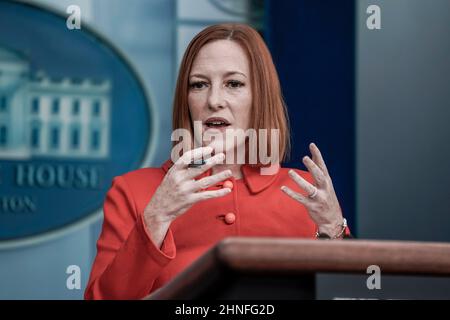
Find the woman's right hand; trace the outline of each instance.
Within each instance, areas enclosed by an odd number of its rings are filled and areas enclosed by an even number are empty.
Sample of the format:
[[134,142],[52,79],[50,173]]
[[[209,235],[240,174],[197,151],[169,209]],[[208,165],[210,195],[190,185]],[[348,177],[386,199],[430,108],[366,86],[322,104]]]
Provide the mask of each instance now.
[[210,176],[197,180],[195,178],[215,165],[223,163],[226,156],[222,153],[217,154],[205,160],[206,164],[195,168],[187,168],[193,159],[198,160],[212,154],[212,147],[202,147],[185,152],[174,164],[169,170],[146,207],[144,211],[144,220],[152,238],[156,245],[160,247],[165,236],[168,228],[173,220],[185,212],[197,202],[205,200],[224,196],[231,192],[231,188],[224,188],[217,190],[213,190],[201,191],[232,176],[231,170],[226,170]]

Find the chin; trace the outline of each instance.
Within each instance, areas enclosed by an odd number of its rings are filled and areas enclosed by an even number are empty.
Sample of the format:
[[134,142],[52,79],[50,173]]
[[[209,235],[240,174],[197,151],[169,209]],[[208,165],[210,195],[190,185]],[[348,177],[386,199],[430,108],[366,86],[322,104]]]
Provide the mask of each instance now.
[[[203,141],[203,146],[209,146],[213,148],[213,154],[216,154],[222,152],[226,155],[230,153],[231,154],[235,154],[239,152],[240,148],[245,155],[245,140],[239,142],[234,139],[232,141],[229,146],[227,146],[226,141],[226,133],[222,132],[218,134],[213,135],[214,138],[210,140]],[[227,161],[232,161],[228,159],[228,157],[227,156]]]

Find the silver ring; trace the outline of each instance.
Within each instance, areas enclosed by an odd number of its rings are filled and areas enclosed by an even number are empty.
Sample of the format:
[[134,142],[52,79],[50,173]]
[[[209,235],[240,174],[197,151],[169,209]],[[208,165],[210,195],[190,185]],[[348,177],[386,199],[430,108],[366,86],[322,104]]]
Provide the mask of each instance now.
[[191,162],[188,166],[188,168],[196,168],[201,167],[201,166],[206,164],[205,160],[203,159],[199,159],[201,160],[195,160],[191,161]]
[[307,196],[312,199],[317,195],[318,191],[317,187],[314,187],[314,189],[313,193],[312,193],[309,195]]

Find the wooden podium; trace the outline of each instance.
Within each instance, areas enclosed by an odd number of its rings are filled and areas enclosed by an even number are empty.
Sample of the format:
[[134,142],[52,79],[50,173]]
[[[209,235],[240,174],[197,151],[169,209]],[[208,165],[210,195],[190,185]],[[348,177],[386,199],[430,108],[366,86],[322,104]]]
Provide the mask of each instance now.
[[367,266],[376,265],[380,267],[382,275],[420,275],[450,277],[450,243],[392,241],[376,241],[354,240],[331,241],[327,240],[305,240],[281,238],[244,238],[227,238],[215,246],[163,287],[150,294],[145,299],[316,299],[315,274],[321,272],[325,272],[367,275]]

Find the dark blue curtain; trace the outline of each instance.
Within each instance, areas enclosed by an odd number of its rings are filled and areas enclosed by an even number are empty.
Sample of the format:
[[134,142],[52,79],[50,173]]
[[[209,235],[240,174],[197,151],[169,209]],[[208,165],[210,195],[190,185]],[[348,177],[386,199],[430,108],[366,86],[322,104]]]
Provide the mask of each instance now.
[[309,153],[308,144],[315,141],[324,157],[343,211],[354,234],[356,234],[355,211],[355,62],[355,4],[353,0],[330,1],[322,0],[284,0],[280,1],[266,0],[264,35],[271,51],[279,74],[290,117],[293,147],[290,160],[285,165],[306,170],[301,162],[301,157]]

